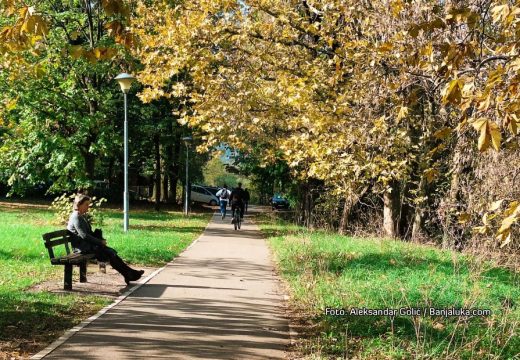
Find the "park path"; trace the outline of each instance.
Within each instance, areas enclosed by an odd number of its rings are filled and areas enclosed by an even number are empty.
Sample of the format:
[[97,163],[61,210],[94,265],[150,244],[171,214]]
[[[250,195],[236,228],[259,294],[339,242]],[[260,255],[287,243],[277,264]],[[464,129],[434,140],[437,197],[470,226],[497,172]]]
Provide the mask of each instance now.
[[282,359],[286,357],[286,349],[289,343],[289,325],[284,316],[283,302],[279,281],[272,266],[270,252],[258,228],[246,218],[241,230],[234,232],[228,216],[223,222],[216,214],[197,242],[151,279],[119,304],[78,332],[48,355],[44,359],[136,359],[155,358],[178,359]]

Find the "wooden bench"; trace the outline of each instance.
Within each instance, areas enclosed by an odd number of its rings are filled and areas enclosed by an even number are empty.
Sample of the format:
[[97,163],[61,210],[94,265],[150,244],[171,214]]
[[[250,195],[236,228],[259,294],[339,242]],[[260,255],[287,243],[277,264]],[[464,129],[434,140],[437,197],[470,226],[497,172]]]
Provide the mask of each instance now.
[[[42,235],[46,247],[49,253],[50,260],[52,265],[64,265],[64,290],[72,290],[72,280],[73,266],[76,265],[80,267],[80,282],[82,283],[87,282],[87,265],[88,261],[93,260],[95,256],[94,254],[84,254],[71,252],[72,243],[75,235],[67,230],[61,230],[52,232]],[[62,256],[55,256],[53,247],[64,245],[66,254]],[[103,269],[105,265],[104,263],[100,263],[100,269]]]

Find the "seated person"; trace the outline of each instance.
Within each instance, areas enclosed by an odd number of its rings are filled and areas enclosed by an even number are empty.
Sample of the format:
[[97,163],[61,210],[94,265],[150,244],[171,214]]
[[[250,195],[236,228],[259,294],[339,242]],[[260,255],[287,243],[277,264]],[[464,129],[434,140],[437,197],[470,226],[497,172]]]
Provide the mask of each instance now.
[[70,232],[76,235],[76,242],[74,252],[91,253],[95,254],[98,261],[109,262],[111,266],[123,276],[127,286],[130,281],[136,281],[142,277],[144,270],[135,270],[129,267],[117,254],[115,250],[107,246],[106,240],[102,238],[102,233],[100,229],[93,231],[87,218],[84,216],[88,211],[90,204],[90,197],[80,194],[74,200],[73,211],[70,216],[67,228]]

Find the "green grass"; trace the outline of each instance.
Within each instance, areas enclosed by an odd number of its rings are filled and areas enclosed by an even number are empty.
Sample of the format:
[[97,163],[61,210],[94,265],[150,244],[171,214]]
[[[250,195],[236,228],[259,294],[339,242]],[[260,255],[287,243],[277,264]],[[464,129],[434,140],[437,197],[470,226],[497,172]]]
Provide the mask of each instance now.
[[[63,266],[51,266],[48,254],[43,244],[41,234],[66,227],[55,223],[53,213],[44,209],[37,209],[26,207],[19,208],[0,206],[0,358],[9,354],[34,352],[61,334],[64,330],[72,327],[83,319],[91,315],[107,304],[110,300],[97,296],[83,296],[75,294],[57,294],[42,292],[38,293],[26,291],[33,285],[52,279],[63,279]],[[210,214],[195,214],[186,219],[178,212],[130,212],[130,233],[124,234],[122,230],[122,214],[114,211],[106,211],[105,222],[102,227],[104,236],[108,241],[108,245],[116,249],[121,257],[132,264],[154,266],[159,266],[169,261],[183,250],[202,232],[210,218]]]
[[[380,239],[361,239],[320,232],[311,232],[285,223],[264,219],[260,227],[266,233],[275,252],[280,271],[289,284],[293,308],[307,324],[304,328],[307,337],[300,342],[301,350],[307,355],[322,358],[344,358],[345,354],[360,359],[518,359],[520,352],[519,328],[520,316],[520,281],[518,275],[469,256],[404,242]],[[492,316],[471,318],[426,316],[422,317],[396,316],[393,320],[386,316],[331,316],[324,313],[326,307],[349,310],[353,308],[394,309],[417,307],[448,308],[475,308],[492,310]]]

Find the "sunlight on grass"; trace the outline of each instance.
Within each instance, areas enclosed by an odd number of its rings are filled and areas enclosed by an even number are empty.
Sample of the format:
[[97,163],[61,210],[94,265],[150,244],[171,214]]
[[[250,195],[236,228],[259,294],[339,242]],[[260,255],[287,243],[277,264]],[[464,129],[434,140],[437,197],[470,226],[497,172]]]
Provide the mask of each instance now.
[[[52,279],[63,279],[63,266],[51,266],[42,238],[44,233],[65,228],[64,224],[55,224],[55,218],[52,212],[42,209],[0,207],[0,348],[7,349],[13,344],[21,344],[16,350],[31,352],[36,351],[68,329],[106,305],[110,301],[102,297],[71,294],[32,293],[24,290],[34,285]],[[212,214],[194,214],[188,218],[177,212],[156,212],[134,211],[130,217],[130,231],[126,235],[122,230],[122,212],[105,211],[105,222],[102,228],[109,245],[115,248],[123,259],[133,264],[152,266],[160,266],[169,261],[185,249],[204,229]]]
[[[518,332],[520,319],[520,283],[518,275],[462,254],[393,240],[352,238],[318,231],[312,232],[281,222],[276,223],[264,217],[261,227],[268,235],[283,277],[289,282],[293,307],[314,325],[310,329],[310,338],[302,342],[302,350],[308,354],[329,354],[326,356],[345,356],[347,342],[349,355],[364,358],[414,358],[414,354],[429,358],[472,359],[486,353],[490,358],[507,359],[519,354],[520,338],[513,335]],[[397,316],[393,319],[387,316],[331,316],[324,313],[326,307],[341,309],[364,308],[374,309],[427,308],[462,308],[491,309],[492,315],[488,317]]]

